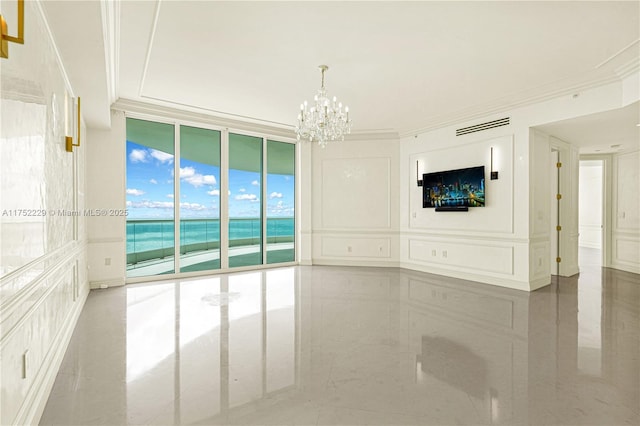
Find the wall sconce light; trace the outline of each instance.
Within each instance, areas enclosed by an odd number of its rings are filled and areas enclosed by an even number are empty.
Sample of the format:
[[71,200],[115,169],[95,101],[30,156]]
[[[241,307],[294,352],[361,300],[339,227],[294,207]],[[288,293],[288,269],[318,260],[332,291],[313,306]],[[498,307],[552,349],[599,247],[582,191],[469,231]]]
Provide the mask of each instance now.
[[423,186],[423,181],[419,176],[419,161],[416,161],[416,174],[417,186],[419,187]]
[[497,180],[498,178],[498,171],[494,171],[493,168],[493,147],[491,147],[491,151],[490,170],[490,179],[493,180]]
[[11,42],[20,44],[24,44],[24,0],[17,0],[17,37],[10,36],[8,33],[7,23],[2,15],[0,15],[1,38],[0,43],[0,57],[4,58],[8,58],[9,53],[8,50],[8,42]]
[[75,121],[76,126],[74,126],[76,131],[77,139],[77,143],[73,143],[73,136],[65,136],[65,147],[67,152],[73,152],[73,147],[80,147],[81,123],[81,109],[80,96],[77,99],[77,115]]

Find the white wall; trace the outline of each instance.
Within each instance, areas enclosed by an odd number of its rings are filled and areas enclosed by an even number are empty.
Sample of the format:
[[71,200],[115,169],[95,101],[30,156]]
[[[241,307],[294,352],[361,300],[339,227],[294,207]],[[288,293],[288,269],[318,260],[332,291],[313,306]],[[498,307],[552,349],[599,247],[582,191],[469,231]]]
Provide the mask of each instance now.
[[602,212],[603,200],[603,170],[602,161],[594,160],[588,160],[580,162],[579,189],[579,245],[583,247],[602,249],[602,236],[603,216]]
[[[401,159],[400,168],[403,172],[401,182],[401,250],[400,265],[406,268],[515,288],[529,290],[528,261],[528,171],[527,132],[515,134],[513,125],[457,137],[454,130],[463,125],[444,128],[401,140]],[[416,185],[416,161],[420,174],[445,170],[485,165],[485,183],[486,207],[470,208],[468,212],[437,212],[433,209],[422,207],[422,188]],[[499,179],[490,181],[491,150],[493,146],[494,170],[499,171]]]
[[[525,290],[532,290],[550,283],[551,265],[551,204],[555,197],[550,188],[550,152],[552,148],[560,152],[561,163],[561,257],[560,274],[565,276],[577,273],[578,216],[578,149],[554,137],[532,129],[538,125],[621,107],[639,97],[633,86],[628,92],[622,81],[582,91],[579,96],[568,95],[504,112],[405,137],[400,140],[400,266],[423,271]],[[420,190],[416,185],[416,160],[420,161],[420,173],[481,165],[489,166],[490,146],[497,147],[498,161],[493,163],[500,174],[500,180],[487,182],[487,207],[471,209],[465,213],[441,213],[420,207]],[[456,129],[497,119],[510,116],[511,125],[458,137],[454,135]],[[633,244],[629,238],[633,225],[626,221],[624,234],[626,239],[619,245],[633,256]],[[633,177],[625,175],[625,181],[631,181]]]
[[[1,230],[0,301],[0,351],[2,384],[0,424],[37,424],[43,410],[73,330],[89,290],[86,267],[86,228],[83,213],[85,205],[85,151],[90,142],[83,131],[82,146],[69,153],[65,151],[64,136],[72,134],[74,127],[70,122],[65,128],[65,97],[73,94],[38,2],[25,2],[25,45],[9,44],[9,59],[2,59],[1,90],[0,164],[1,172],[0,224]],[[15,2],[2,2],[3,12],[15,17]]]
[[613,155],[612,204],[611,216],[612,220],[611,245],[611,267],[635,273],[640,273],[640,155],[640,151],[624,153]]
[[[90,165],[87,174],[87,184],[88,188],[87,205],[90,209],[103,210],[126,210],[125,184],[126,174],[125,168],[126,152],[126,123],[124,115],[121,111],[112,111],[111,121],[112,125],[110,130],[89,129],[89,133],[92,143],[87,150],[87,160]],[[115,216],[93,217],[88,218],[88,245],[89,279],[91,288],[97,288],[124,285],[126,269],[126,216]]]
[[362,136],[361,139],[328,144],[324,149],[314,144],[312,151],[312,227],[312,260],[314,264],[378,266],[398,266],[399,250],[398,246],[399,200],[398,140],[390,138],[375,139],[375,136]]

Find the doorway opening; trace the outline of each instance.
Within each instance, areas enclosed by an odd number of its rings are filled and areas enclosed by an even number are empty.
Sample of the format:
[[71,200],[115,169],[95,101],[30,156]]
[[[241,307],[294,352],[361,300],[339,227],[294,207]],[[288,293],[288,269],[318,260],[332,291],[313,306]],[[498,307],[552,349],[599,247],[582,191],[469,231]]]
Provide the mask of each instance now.
[[600,159],[580,160],[579,183],[579,254],[578,258],[580,270],[588,268],[601,268],[603,264],[603,238],[604,220],[603,207],[604,193],[603,189],[604,179],[604,161]]

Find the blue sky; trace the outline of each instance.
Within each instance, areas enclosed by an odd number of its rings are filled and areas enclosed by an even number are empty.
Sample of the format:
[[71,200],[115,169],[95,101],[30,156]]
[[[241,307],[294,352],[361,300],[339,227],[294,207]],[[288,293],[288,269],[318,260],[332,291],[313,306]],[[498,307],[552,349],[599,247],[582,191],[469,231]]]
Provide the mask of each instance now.
[[[127,206],[129,212],[128,219],[161,219],[173,217],[174,183],[174,156],[170,154],[128,141],[127,146],[126,194]],[[220,169],[217,167],[183,159],[180,165],[181,218],[219,218],[220,192]],[[230,218],[241,217],[260,217],[260,173],[235,170],[229,170],[229,214]],[[267,176],[267,217],[294,217],[294,176],[272,174]]]

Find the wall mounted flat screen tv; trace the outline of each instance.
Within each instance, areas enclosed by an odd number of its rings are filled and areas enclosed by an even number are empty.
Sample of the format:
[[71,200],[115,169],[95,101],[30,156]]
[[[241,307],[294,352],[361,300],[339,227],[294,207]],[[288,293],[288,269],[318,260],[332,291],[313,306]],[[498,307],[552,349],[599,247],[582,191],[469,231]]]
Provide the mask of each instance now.
[[423,208],[434,208],[444,210],[453,210],[468,207],[485,207],[485,181],[484,166],[429,173],[423,174]]

